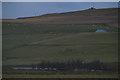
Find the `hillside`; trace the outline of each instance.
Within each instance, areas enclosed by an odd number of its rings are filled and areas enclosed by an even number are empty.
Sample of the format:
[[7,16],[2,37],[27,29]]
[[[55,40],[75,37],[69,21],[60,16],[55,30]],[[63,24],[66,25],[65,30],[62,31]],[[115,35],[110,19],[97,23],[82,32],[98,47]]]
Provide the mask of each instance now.
[[4,21],[7,22],[20,22],[29,23],[44,24],[90,24],[99,23],[103,23],[108,25],[112,27],[118,27],[117,23],[118,21],[117,22],[118,14],[118,9],[120,8],[108,8],[106,9],[90,9],[79,11],[68,12],[62,13],[61,13],[45,14],[40,16],[26,17],[22,18],[18,18],[14,20],[3,20],[4,23]]
[[[50,24],[52,25],[46,24],[35,24],[15,23],[3,23],[3,47],[3,65],[23,64],[32,64],[41,62],[42,60],[49,61],[61,61],[65,62],[74,59],[82,59],[82,60],[87,62],[97,60],[107,63],[117,62],[118,58],[117,56],[118,52],[117,43],[118,38],[116,30],[109,28],[110,27],[103,24],[57,24]],[[109,32],[102,33],[98,33],[94,32],[98,29],[104,29],[108,31]]]
[[[85,77],[86,78],[90,77],[92,78],[96,77],[103,78],[101,77],[108,78],[118,78],[118,74],[117,69],[119,61],[118,60],[118,35],[117,16],[118,18],[117,11],[119,9],[113,8],[115,9],[91,9],[80,11],[61,13],[47,14],[39,16],[21,18],[13,19],[7,19],[3,20],[2,27],[2,57],[3,73],[3,77],[6,78],[21,78],[26,77],[24,78],[29,78],[33,77],[38,78],[37,76],[41,77],[41,76],[45,78],[44,73],[48,79],[52,73],[52,77],[60,77],[60,78],[64,77],[64,78],[68,77],[81,78]],[[15,69],[17,66],[17,68],[21,67],[24,68],[25,66],[25,69]],[[104,30],[102,31],[97,31],[99,30]]]
[[[115,9],[91,9],[80,11],[71,12],[63,13],[47,14],[40,16],[24,18],[18,18],[14,20],[3,20],[2,28],[3,34],[3,38],[2,36],[3,42],[3,50],[3,65],[25,64],[33,64],[38,63],[44,60],[47,61],[61,61],[65,62],[74,59],[79,59],[88,62],[96,60],[99,60],[105,63],[111,63],[118,62],[118,38],[117,19],[117,9],[113,8]],[[99,29],[103,29],[107,31],[108,32],[102,33],[96,33],[96,29],[97,31]]]

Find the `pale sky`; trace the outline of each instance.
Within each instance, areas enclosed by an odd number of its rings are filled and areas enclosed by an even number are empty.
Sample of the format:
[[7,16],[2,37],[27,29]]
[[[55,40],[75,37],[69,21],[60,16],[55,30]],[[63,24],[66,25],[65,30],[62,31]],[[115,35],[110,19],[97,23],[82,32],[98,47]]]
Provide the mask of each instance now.
[[3,2],[119,2],[119,0],[0,0]]
[[36,16],[45,15],[43,14],[58,13],[66,12],[77,11],[84,10],[94,6],[96,9],[107,8],[117,8],[118,6],[118,2],[3,2],[2,5],[2,18],[5,19],[14,19],[20,17],[25,17]]

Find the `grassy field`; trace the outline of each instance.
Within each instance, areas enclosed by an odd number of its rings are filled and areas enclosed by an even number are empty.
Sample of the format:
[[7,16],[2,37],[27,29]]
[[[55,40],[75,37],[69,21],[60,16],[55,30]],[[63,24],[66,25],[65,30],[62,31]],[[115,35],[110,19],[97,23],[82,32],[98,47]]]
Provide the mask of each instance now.
[[118,78],[118,75],[114,74],[113,75],[103,74],[105,75],[101,74],[99,75],[95,74],[67,74],[63,75],[59,74],[51,75],[21,75],[17,74],[19,75],[15,74],[17,75],[13,75],[9,74],[11,75],[3,75],[3,78]]
[[[59,24],[49,24],[51,25],[45,24],[35,24],[15,23],[3,23],[3,65],[25,64],[31,64],[38,63],[44,60],[47,61],[58,61],[63,62],[74,59],[78,59],[82,60],[86,62],[94,61],[95,60],[99,60],[106,63],[118,62],[118,43],[117,28],[112,28],[104,24]],[[104,29],[108,31],[109,32],[102,33],[98,33],[94,32],[98,29]]]

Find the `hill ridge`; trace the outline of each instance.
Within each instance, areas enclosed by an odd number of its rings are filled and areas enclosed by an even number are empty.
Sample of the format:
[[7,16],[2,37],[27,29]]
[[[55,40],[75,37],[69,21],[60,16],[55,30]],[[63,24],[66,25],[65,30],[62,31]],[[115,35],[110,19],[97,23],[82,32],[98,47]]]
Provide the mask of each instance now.
[[110,26],[111,27],[118,27],[118,9],[120,9],[120,8],[105,8],[101,9],[88,9],[80,11],[75,11],[62,13],[58,13],[46,14],[39,16],[35,16],[22,18],[18,18],[14,20],[3,20],[3,22],[13,22],[24,23],[39,24],[105,24]]
[[24,17],[19,17],[15,19],[21,19],[34,18],[41,17],[54,16],[59,16],[63,14],[67,14],[76,13],[76,12],[79,13],[84,11],[88,11],[93,10],[91,11],[96,10],[107,10],[118,9],[120,8],[108,8],[96,9],[95,8],[93,9],[90,8],[88,9],[76,11],[63,12],[59,13],[50,13],[37,16]]

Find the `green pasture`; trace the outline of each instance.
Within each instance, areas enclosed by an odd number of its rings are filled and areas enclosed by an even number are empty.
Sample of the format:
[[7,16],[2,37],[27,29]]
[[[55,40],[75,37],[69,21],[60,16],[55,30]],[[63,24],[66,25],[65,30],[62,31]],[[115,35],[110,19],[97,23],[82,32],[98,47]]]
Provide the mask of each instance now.
[[[14,23],[3,23],[3,56],[4,60],[3,61],[3,65],[25,64],[32,64],[39,63],[42,61],[58,61],[63,62],[75,59],[79,59],[84,61],[87,62],[98,60],[102,61],[103,62],[118,62],[118,37],[117,29],[113,29],[108,26],[104,24],[49,24],[51,25],[45,24],[32,24]],[[94,32],[98,29],[104,29],[108,31],[109,32],[99,33]]]
[[114,74],[108,75],[110,74],[98,74],[100,75],[96,74],[59,74],[45,75],[30,75],[26,74],[26,75],[21,74],[23,75],[17,74],[12,75],[14,74],[5,74],[4,73],[3,78],[115,78],[113,79],[118,78],[118,75]]

